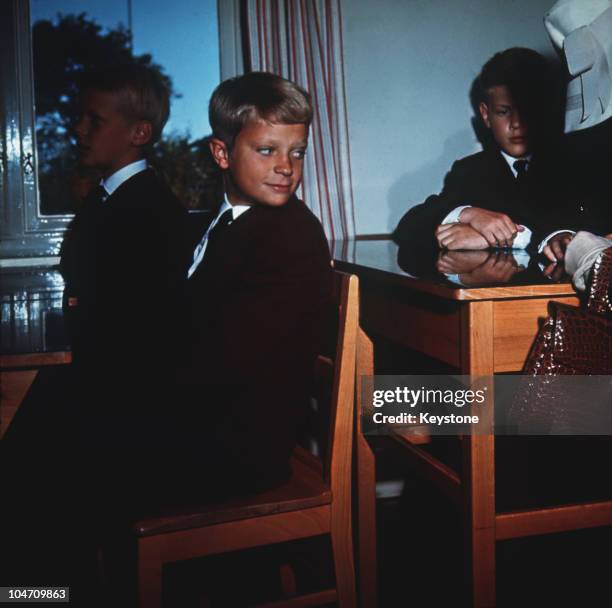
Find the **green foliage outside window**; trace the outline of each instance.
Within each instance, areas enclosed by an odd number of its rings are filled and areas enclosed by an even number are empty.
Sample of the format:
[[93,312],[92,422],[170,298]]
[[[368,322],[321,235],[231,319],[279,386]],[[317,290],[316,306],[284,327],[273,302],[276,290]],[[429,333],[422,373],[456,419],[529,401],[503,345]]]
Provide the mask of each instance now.
[[[79,169],[75,147],[71,139],[71,129],[78,116],[78,80],[83,71],[132,62],[156,70],[165,81],[173,98],[181,97],[173,88],[172,80],[161,65],[154,62],[150,54],[135,55],[132,51],[130,32],[121,26],[113,30],[105,30],[84,13],[77,15],[58,15],[57,21],[39,20],[32,27],[39,188],[41,212],[46,215],[74,213],[78,204],[75,185],[79,181],[96,178]],[[207,138],[189,142],[188,135],[172,134],[163,138],[154,149],[150,162],[162,172],[170,185],[186,207],[194,209],[212,207],[219,199],[219,180],[208,151]]]

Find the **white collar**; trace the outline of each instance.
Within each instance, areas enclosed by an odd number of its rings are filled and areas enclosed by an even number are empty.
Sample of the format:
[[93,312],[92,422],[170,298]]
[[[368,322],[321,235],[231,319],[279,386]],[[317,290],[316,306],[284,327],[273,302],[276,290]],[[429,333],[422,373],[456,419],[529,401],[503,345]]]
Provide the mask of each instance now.
[[500,152],[510,168],[515,178],[517,177],[517,172],[514,166],[514,162],[518,160],[524,160],[531,163],[532,153],[522,157],[514,157],[508,154],[500,149]]
[[230,205],[226,193],[217,215],[210,224],[200,242],[194,250],[193,259],[194,260],[187,273],[187,278],[191,277],[199,265],[201,263],[208,244],[208,236],[218,222],[220,218],[226,211],[231,210],[232,212],[232,220],[236,220],[241,215],[250,209],[251,206],[242,204],[242,205]]
[[109,195],[112,195],[115,190],[131,177],[147,169],[147,160],[141,159],[125,166],[120,169],[104,180],[101,180],[101,184]]
[[252,206],[241,204],[231,205],[227,197],[227,193],[225,193],[223,202],[218,213],[217,218],[219,218],[223,213],[229,209],[233,210],[232,211],[232,219],[235,220],[241,215],[248,210]]

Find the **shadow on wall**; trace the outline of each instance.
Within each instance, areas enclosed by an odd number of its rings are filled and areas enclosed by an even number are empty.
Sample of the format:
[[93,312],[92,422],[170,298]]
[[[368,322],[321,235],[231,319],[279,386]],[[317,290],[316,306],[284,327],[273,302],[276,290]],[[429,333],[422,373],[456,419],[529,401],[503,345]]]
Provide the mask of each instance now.
[[478,84],[478,77],[472,81],[468,94],[473,116],[468,120],[472,130],[467,128],[454,134],[445,140],[442,155],[418,170],[405,174],[393,184],[389,192],[390,223],[388,227],[390,232],[394,230],[402,216],[412,207],[423,202],[429,195],[439,193],[443,187],[444,178],[450,169],[454,161],[479,151],[491,145],[492,139],[489,131],[485,126],[480,116],[479,109]]
[[[388,196],[389,218],[388,233],[392,232],[403,215],[412,207],[423,202],[429,195],[438,193],[442,188],[444,178],[455,160],[479,151],[481,147],[474,135],[474,129],[466,128],[453,134],[445,140],[442,153],[438,158],[422,166],[416,170],[404,174],[390,186]],[[466,120],[466,126],[470,123]]]

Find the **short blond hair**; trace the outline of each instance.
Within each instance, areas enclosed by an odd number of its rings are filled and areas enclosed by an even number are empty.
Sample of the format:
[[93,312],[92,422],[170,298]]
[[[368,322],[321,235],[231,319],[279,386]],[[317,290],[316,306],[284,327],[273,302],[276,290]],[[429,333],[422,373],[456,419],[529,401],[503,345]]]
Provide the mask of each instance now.
[[209,120],[214,136],[231,148],[237,136],[247,123],[257,119],[262,119],[277,124],[304,124],[308,127],[312,121],[313,111],[309,94],[303,89],[291,81],[269,72],[251,72],[244,75],[226,80],[219,85],[212,94],[209,106]]

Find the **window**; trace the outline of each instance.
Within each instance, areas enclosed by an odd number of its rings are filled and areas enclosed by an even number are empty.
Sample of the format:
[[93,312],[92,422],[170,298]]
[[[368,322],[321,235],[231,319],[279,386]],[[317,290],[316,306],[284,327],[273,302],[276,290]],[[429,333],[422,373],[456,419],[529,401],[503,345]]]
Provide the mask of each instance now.
[[[74,117],[74,72],[93,65],[113,52],[130,54],[141,58],[146,54],[169,78],[173,87],[172,114],[154,159],[166,173],[172,187],[189,207],[197,208],[202,194],[198,171],[203,137],[208,134],[207,101],[219,80],[219,45],[216,0],[181,0],[170,8],[164,0],[31,0],[29,4],[20,0],[0,2],[0,47],[2,67],[0,129],[0,207],[2,216],[0,254],[3,259],[58,255],[64,231],[75,208],[70,186],[75,161],[69,139],[69,126]],[[176,172],[176,166],[189,169]]]

